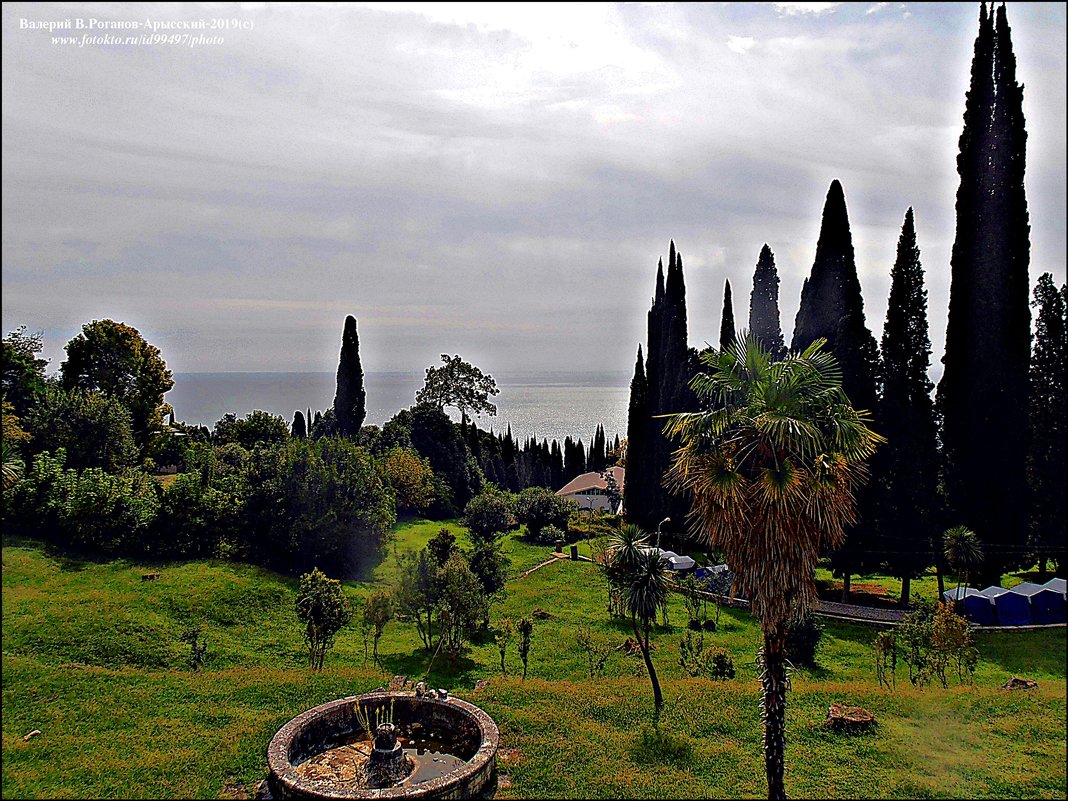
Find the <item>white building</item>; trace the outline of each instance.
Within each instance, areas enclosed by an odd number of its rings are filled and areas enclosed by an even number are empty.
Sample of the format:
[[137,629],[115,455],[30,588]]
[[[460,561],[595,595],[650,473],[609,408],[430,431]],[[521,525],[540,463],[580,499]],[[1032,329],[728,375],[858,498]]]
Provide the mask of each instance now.
[[619,496],[619,500],[613,500],[608,493],[608,484],[599,472],[590,472],[577,476],[554,494],[576,501],[580,509],[599,510],[614,514],[622,513],[622,498],[625,476],[625,469],[616,465],[606,470],[612,477],[616,484]]

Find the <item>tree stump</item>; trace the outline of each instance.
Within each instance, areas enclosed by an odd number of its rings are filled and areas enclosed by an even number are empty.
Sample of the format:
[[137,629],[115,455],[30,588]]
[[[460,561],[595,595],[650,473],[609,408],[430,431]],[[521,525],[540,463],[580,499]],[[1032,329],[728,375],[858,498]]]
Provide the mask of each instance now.
[[1031,680],[1013,676],[1011,679],[1001,686],[1001,689],[1012,690],[1037,688],[1037,682]]
[[824,725],[837,732],[844,733],[857,733],[871,731],[877,724],[875,717],[868,711],[860,707],[852,707],[837,703],[831,703]]

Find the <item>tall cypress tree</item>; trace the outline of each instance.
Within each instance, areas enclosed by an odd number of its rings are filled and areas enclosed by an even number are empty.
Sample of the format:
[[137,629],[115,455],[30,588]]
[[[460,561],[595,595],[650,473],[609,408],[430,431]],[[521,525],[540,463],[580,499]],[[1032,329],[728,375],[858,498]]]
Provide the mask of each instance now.
[[943,376],[937,391],[943,424],[944,482],[952,520],[976,531],[982,543],[985,561],[975,580],[997,584],[1004,570],[1022,564],[1025,556],[1028,522],[1026,467],[1028,444],[1030,313],[1028,304],[1029,226],[1024,184],[1026,135],[1022,106],[1023,88],[1017,83],[1011,37],[1004,6],[988,13],[982,4],[956,165],[960,179],[956,200],[957,222],[951,261],[951,282]]
[[[827,349],[835,355],[842,369],[844,390],[854,408],[875,414],[877,401],[878,349],[875,339],[867,327],[843,188],[838,180],[833,180],[826,196],[816,254],[810,275],[804,282],[799,310],[796,317],[792,346],[793,351],[802,351],[818,338],[827,339]],[[843,599],[848,598],[851,574],[871,572],[879,567],[879,560],[873,553],[873,520],[874,486],[870,483],[857,493],[857,523],[848,529],[842,546],[830,556],[834,574],[843,577]]]
[[732,294],[729,279],[726,279],[725,285],[721,317],[720,334],[720,350],[726,350],[731,347],[736,337],[733,308]]
[[366,395],[364,387],[364,377],[359,354],[359,343],[356,319],[349,314],[345,320],[337,377],[337,387],[334,402],[334,410],[340,434],[347,437],[355,437],[363,424],[366,414]]
[[641,345],[639,344],[634,372],[630,386],[628,414],[626,472],[627,478],[624,483],[624,509],[629,520],[636,520],[631,514],[630,509],[639,510],[644,509],[648,503],[648,495],[644,475],[644,460],[648,458],[646,439],[648,409],[648,389]]
[[291,435],[296,438],[307,438],[308,434],[306,420],[303,413],[298,409],[295,413],[291,428]]
[[1050,559],[1063,570],[1065,564],[1066,538],[1068,470],[1065,447],[1068,440],[1065,399],[1068,394],[1068,284],[1058,291],[1049,272],[1039,277],[1034,293],[1033,305],[1037,308],[1034,345],[1030,366],[1031,435],[1028,474],[1031,493],[1031,548],[1038,561],[1040,575],[1044,576]]
[[888,441],[874,456],[871,466],[875,496],[873,522],[876,534],[877,554],[883,556],[890,572],[902,580],[901,604],[908,607],[911,579],[919,577],[934,561],[939,528],[937,432],[931,383],[928,376],[931,349],[927,321],[927,295],[916,237],[913,209],[909,208],[905,215],[891,277],[891,287],[881,346],[883,391],[878,410],[881,431]]
[[778,276],[773,253],[765,242],[759,255],[753,279],[753,286],[750,299],[749,330],[771,353],[774,359],[781,360],[787,353],[781,329],[778,300],[780,280]]

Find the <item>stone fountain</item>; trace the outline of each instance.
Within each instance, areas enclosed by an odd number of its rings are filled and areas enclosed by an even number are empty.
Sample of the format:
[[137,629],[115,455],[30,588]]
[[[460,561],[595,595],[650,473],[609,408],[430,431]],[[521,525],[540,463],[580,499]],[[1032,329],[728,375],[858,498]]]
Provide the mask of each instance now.
[[419,697],[409,692],[376,692],[329,702],[298,715],[279,730],[268,745],[268,789],[273,799],[435,799],[492,798],[496,791],[496,756],[499,740],[498,727],[482,709],[455,697]]

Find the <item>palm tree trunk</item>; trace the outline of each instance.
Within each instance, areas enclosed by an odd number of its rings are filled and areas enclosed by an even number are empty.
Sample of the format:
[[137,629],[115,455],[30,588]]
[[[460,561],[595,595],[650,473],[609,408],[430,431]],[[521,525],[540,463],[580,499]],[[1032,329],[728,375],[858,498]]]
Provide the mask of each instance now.
[[655,725],[659,725],[659,718],[663,703],[663,697],[660,684],[650,656],[649,639],[649,621],[644,621],[645,636],[644,640],[639,630],[636,619],[632,618],[632,624],[635,636],[638,641],[651,682],[654,696],[654,717]]
[[911,588],[911,578],[907,576],[902,578],[902,583],[900,601],[900,606],[903,608],[908,608]]
[[851,574],[847,571],[843,576],[843,582],[841,600],[843,604],[849,603],[849,598],[851,586]]
[[939,597],[939,602],[944,598],[945,588],[945,582],[943,568],[941,560],[940,559],[936,561],[936,573]]
[[769,801],[780,801],[787,798],[784,787],[786,683],[785,645],[786,634],[785,624],[779,623],[769,629],[765,629],[763,654],[764,668],[762,678],[763,697],[765,762]]

